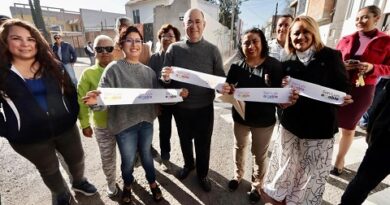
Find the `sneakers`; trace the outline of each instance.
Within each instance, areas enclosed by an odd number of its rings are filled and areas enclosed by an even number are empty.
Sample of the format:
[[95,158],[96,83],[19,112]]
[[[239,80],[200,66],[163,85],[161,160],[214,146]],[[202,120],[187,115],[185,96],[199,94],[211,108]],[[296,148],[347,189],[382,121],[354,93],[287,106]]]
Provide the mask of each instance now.
[[123,191],[121,196],[121,200],[123,204],[130,204],[132,203],[131,192],[131,187],[126,187],[124,184],[123,189]]
[[171,168],[169,161],[170,160],[162,160],[160,166],[161,170],[165,172],[168,172]]
[[205,178],[199,178],[199,183],[202,188],[205,192],[210,192],[211,190],[211,183],[208,177],[203,177]]
[[56,198],[56,205],[70,205],[71,200],[72,198],[70,193],[69,192],[65,192],[61,194],[59,194]]
[[239,181],[237,179],[233,179],[229,181],[228,186],[230,190],[230,191],[234,191],[238,188],[239,184]]
[[260,195],[256,189],[253,189],[249,192],[248,193],[249,201],[253,204],[258,203],[256,202],[260,201],[260,197],[261,199]]
[[79,183],[75,184],[72,185],[72,190],[75,190],[73,191],[78,192],[84,194],[86,196],[91,196],[97,193],[97,190],[94,185],[93,185],[86,180],[83,181]]
[[118,196],[119,192],[119,190],[116,184],[114,185],[116,186],[110,186],[112,187],[108,186],[107,189],[107,195],[110,199],[111,198]]
[[150,187],[152,194],[153,200],[157,202],[162,200],[163,196],[162,198],[162,193],[159,187],[158,186],[157,184],[154,188]]

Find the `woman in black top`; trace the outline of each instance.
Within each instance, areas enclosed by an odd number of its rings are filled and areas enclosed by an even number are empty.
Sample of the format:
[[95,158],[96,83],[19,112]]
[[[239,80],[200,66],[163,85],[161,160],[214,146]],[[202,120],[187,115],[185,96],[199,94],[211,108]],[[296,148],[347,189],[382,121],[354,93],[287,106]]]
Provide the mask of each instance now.
[[[233,190],[237,189],[244,175],[245,160],[249,143],[249,134],[251,134],[251,150],[254,161],[253,164],[252,187],[249,198],[252,202],[257,202],[260,198],[259,192],[262,184],[266,168],[267,151],[276,120],[275,115],[275,104],[270,103],[252,102],[245,102],[245,118],[244,120],[233,106],[232,113],[234,121],[234,132],[235,136],[234,155],[235,169],[233,178],[229,183],[229,188]],[[241,60],[231,65],[226,82],[236,88],[254,88],[277,87],[281,87],[282,77],[282,64],[277,60],[268,56],[268,46],[263,32],[257,28],[252,28],[244,33],[239,44],[239,49],[241,56]]]
[[[283,110],[279,135],[275,142],[264,184],[264,197],[270,197],[274,200],[288,204],[321,204],[327,178],[331,169],[331,162],[334,140],[334,135],[337,131],[336,113],[338,106],[301,96],[295,105]],[[288,30],[286,42],[286,48],[289,54],[287,59],[283,63],[283,69],[286,75],[297,79],[345,92],[350,88],[342,60],[339,52],[325,46],[321,41],[318,25],[313,18],[306,16],[300,16],[295,19]],[[344,97],[344,104],[351,103],[351,96]]]

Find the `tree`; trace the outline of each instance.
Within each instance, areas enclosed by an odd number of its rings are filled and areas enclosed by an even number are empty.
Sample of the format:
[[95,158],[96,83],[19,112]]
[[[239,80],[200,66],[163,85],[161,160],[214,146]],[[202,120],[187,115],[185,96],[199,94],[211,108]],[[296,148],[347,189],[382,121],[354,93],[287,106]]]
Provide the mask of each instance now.
[[50,44],[52,43],[50,35],[46,28],[42,13],[40,2],[40,0],[33,0],[33,2],[30,0],[29,1],[29,5],[30,7],[33,20],[33,21],[35,25],[40,31],[43,35],[48,43]]

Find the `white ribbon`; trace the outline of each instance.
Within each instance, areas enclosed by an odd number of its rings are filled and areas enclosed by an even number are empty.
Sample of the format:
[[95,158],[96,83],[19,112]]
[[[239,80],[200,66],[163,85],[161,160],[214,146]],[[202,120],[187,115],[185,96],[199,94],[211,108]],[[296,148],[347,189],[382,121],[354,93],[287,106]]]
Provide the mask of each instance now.
[[234,98],[241,101],[261,102],[270,103],[287,103],[290,101],[289,98],[291,94],[291,89],[289,88],[236,88],[234,92]]
[[182,82],[195,85],[202,87],[213,89],[217,89],[217,90],[221,89],[227,78],[204,73],[191,70],[190,70],[183,68],[172,66],[172,72],[170,76],[171,79]]
[[99,88],[98,90],[102,93],[99,95],[100,99],[98,99],[98,105],[119,105],[138,104],[142,104],[165,103],[174,103],[184,101],[180,95],[181,89],[153,89],[131,88]]
[[299,91],[299,95],[323,102],[339,105],[344,103],[344,98],[346,95],[346,93],[333,89],[322,86],[304,81],[293,78],[290,77],[288,84],[289,87],[294,88]]

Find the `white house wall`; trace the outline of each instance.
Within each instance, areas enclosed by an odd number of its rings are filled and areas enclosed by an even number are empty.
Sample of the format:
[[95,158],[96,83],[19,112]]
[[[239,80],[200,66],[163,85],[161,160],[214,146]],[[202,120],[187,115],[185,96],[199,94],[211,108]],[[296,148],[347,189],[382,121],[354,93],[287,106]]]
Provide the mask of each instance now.
[[80,12],[84,27],[85,31],[99,31],[103,28],[104,29],[114,29],[115,25],[116,19],[122,16],[125,16],[125,14],[115,13],[96,10],[84,9],[80,9]]
[[[186,11],[191,8],[198,8],[202,9],[204,12],[206,24],[206,27],[203,34],[204,38],[218,47],[223,57],[227,58],[229,50],[230,41],[229,40],[230,33],[227,27],[223,26],[218,22],[218,18],[215,18],[215,13],[213,8],[213,13],[209,14],[208,11],[210,10],[203,10],[202,8],[203,0],[175,0],[171,5],[163,6],[159,6],[155,8],[154,21],[153,29],[156,33],[162,25],[166,23],[170,23],[179,29],[181,33],[183,38],[185,38],[185,34],[183,26],[183,21],[180,21],[180,17],[183,16]],[[155,43],[157,40],[157,36],[154,34]]]
[[326,43],[329,35],[330,24],[327,24],[319,27],[320,33],[321,38],[322,42]]
[[170,4],[173,0],[148,0],[144,1],[140,1],[133,3],[127,3],[125,7],[126,7],[126,14],[127,16],[132,18],[133,20],[133,11],[138,9],[139,10],[140,18],[140,23],[144,24],[149,23],[153,23],[154,21],[154,8],[159,5],[166,5]]

